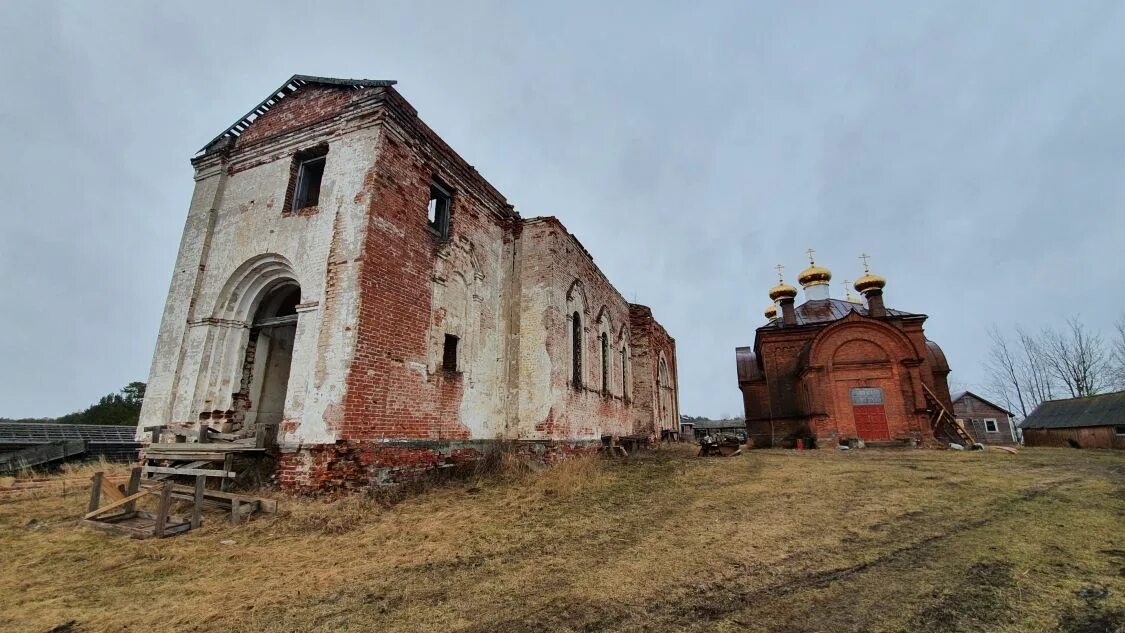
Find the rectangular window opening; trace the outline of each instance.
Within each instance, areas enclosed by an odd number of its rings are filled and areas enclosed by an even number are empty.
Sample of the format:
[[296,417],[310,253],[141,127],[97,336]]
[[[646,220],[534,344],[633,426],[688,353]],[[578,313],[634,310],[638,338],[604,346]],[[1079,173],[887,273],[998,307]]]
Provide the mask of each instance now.
[[984,419],[985,426],[985,430],[990,433],[994,433],[998,431],[997,425],[997,421],[994,419]]
[[442,362],[443,370],[447,372],[458,372],[458,349],[459,337],[447,333],[444,338],[443,363]]
[[430,185],[430,197],[427,209],[428,217],[428,225],[431,231],[443,240],[449,239],[450,215],[452,203],[452,195],[449,190],[435,182]]
[[1114,427],[1115,433],[1115,435],[1124,436],[1125,436],[1125,425],[1118,425]]
[[292,207],[294,211],[306,208],[318,206],[322,180],[326,163],[326,156],[322,155],[317,157],[301,160],[298,165],[296,187]]

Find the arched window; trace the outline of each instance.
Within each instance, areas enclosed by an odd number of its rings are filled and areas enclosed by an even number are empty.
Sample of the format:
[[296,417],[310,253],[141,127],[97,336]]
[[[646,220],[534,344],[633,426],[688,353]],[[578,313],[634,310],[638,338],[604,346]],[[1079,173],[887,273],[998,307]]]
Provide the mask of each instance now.
[[622,346],[620,356],[621,354],[621,377],[622,397],[627,403],[629,399],[628,378],[628,350],[627,346]]
[[603,395],[608,395],[609,391],[609,370],[610,368],[608,335],[604,332],[600,335],[601,351],[601,371],[602,385],[601,390]]
[[580,314],[576,310],[572,316],[572,384],[575,389],[580,389],[582,386],[582,333],[583,331]]

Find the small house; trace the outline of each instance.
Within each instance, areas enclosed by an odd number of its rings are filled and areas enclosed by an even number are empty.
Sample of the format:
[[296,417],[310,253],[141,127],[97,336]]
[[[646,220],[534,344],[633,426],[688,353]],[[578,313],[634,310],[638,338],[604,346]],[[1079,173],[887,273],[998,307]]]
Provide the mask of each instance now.
[[1019,443],[1016,427],[1012,420],[1012,413],[1000,406],[970,391],[964,391],[953,395],[954,414],[959,424],[960,422],[979,443],[994,445],[1010,445]]

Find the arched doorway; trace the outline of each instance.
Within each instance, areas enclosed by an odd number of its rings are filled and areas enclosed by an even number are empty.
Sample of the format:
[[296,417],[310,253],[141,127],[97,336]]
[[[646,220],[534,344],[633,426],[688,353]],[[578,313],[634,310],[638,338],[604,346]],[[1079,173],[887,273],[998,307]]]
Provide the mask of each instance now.
[[260,302],[253,318],[243,366],[243,390],[248,399],[244,426],[275,425],[281,422],[283,418],[297,323],[296,307],[300,302],[300,288],[294,281],[288,280],[273,287]]

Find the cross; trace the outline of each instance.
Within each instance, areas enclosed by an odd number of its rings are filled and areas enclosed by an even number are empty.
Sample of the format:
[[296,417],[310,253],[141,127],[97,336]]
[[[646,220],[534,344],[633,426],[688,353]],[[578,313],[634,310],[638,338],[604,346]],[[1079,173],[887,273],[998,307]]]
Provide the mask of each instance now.
[[865,273],[869,273],[868,259],[871,257],[865,253],[863,253],[859,258],[864,261]]
[[807,253],[810,261],[810,265],[815,265],[814,258],[813,258],[815,251],[810,248],[806,251]]
[[774,268],[777,270],[779,278],[779,283],[783,283],[783,279],[782,272],[784,268],[784,266],[780,264],[777,264]]
[[845,299],[851,299],[850,290],[850,281],[846,279],[842,281],[845,289],[846,295]]

